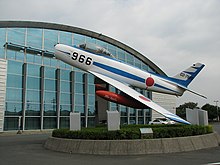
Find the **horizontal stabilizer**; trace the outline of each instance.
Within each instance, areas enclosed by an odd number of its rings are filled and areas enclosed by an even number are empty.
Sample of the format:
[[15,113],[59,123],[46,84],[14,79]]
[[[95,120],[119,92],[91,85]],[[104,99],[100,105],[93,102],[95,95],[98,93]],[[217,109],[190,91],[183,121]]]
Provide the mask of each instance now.
[[189,89],[186,90],[188,91],[199,96],[204,98],[207,99],[207,97],[198,93],[193,91]]

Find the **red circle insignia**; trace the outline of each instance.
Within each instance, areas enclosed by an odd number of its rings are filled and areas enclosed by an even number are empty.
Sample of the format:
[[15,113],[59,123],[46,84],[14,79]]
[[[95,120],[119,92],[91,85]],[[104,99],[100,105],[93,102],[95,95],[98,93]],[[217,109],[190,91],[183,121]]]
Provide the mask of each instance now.
[[153,86],[154,84],[154,79],[152,77],[148,77],[146,80],[146,86],[149,87]]
[[150,100],[143,96],[139,96],[139,98],[144,99],[142,100],[150,102]]

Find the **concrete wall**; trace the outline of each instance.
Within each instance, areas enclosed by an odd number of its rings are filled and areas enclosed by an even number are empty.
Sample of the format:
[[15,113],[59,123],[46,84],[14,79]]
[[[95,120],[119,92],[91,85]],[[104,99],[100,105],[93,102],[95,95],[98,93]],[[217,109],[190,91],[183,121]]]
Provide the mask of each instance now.
[[191,124],[202,125],[208,125],[208,112],[204,110],[200,109],[192,109],[186,108],[186,116],[187,122],[188,120]]
[[[174,114],[176,114],[176,96],[175,96],[164,94],[152,92],[152,99],[153,101],[161,106],[167,110]],[[158,118],[165,117],[155,111],[152,111],[152,120],[156,119],[154,118]]]
[[170,153],[183,152],[215,147],[220,146],[220,136],[216,133],[212,133],[204,135],[196,136],[185,137],[173,138],[153,139],[129,140],[88,140],[72,139],[68,139],[49,137],[44,145],[45,148],[56,151],[70,153],[90,154],[103,155],[140,155],[147,154]]
[[0,59],[0,132],[3,132],[4,118],[5,105],[6,89],[7,68],[7,61],[3,59]]

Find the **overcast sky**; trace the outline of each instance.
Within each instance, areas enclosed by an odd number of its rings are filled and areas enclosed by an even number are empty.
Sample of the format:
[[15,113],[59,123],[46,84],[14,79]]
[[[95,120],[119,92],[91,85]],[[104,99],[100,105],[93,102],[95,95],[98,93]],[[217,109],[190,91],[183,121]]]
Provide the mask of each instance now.
[[43,0],[39,1],[33,0],[0,0],[0,20],[25,20],[49,22],[69,25],[91,30],[106,35],[122,42],[130,46],[146,56],[163,70],[167,75],[172,76],[183,70],[196,62],[200,62],[206,65],[204,69],[190,85],[191,89],[207,96],[206,100],[186,91],[182,97],[177,99],[177,105],[182,104],[189,101],[196,102],[201,106],[207,103],[214,104],[214,100],[220,100],[220,0]]

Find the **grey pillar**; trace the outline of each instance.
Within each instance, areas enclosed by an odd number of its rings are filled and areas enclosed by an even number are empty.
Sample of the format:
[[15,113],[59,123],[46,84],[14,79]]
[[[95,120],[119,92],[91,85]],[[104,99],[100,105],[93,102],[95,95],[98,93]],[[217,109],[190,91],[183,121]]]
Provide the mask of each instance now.
[[25,118],[26,104],[26,89],[27,75],[27,65],[25,62],[23,65],[23,83],[22,98],[22,118],[23,116],[22,121],[22,131],[26,130],[25,129]]
[[44,100],[44,68],[43,65],[40,69],[40,86],[41,84],[40,89],[40,104],[41,102],[40,107],[40,111],[41,121],[41,125],[40,129],[43,130],[43,123],[44,109],[44,103],[45,105]]
[[74,92],[75,94],[74,84],[75,80],[74,82],[75,78],[75,73],[76,72],[72,71],[70,73],[71,89],[71,112],[74,112]]
[[85,116],[85,126],[87,129],[88,125],[88,75],[86,72],[84,75],[84,87],[85,91],[84,95],[85,103],[85,110],[84,108]]
[[61,128],[60,127],[60,69],[57,69],[56,72],[56,79],[57,85],[56,88],[57,88],[56,92],[57,90],[56,95],[56,100],[57,106],[56,104],[57,119],[57,129]]

